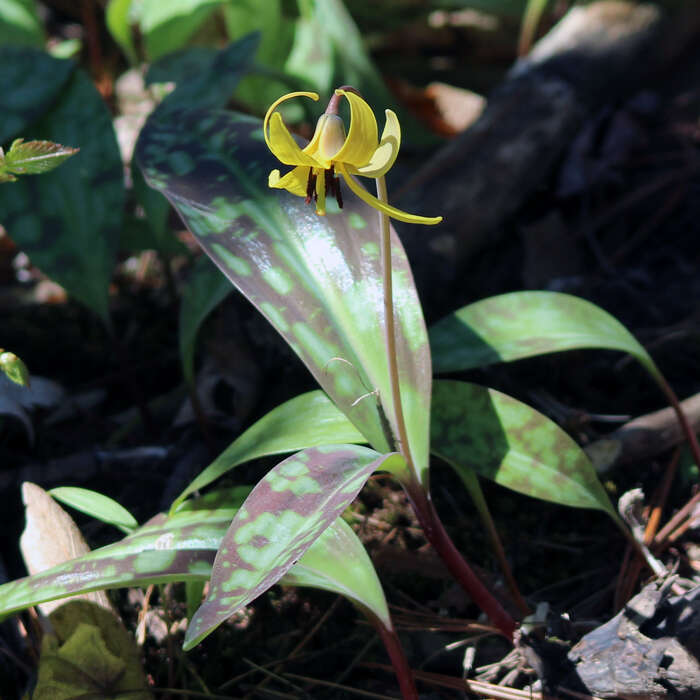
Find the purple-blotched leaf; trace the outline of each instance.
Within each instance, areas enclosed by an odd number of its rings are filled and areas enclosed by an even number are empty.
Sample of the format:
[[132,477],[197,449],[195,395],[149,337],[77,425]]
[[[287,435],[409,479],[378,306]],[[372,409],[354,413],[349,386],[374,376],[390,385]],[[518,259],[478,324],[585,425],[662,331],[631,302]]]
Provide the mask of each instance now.
[[235,612],[253,600],[277,582],[300,558],[352,501],[373,471],[386,468],[404,460],[398,453],[382,455],[368,448],[351,445],[331,445],[302,451],[286,459],[274,468],[258,483],[236,515],[222,542],[214,562],[208,598],[191,621],[186,634],[184,649],[192,648]]
[[[112,588],[181,581],[188,582],[204,582],[209,580],[214,557],[237,509],[249,492],[248,486],[215,491],[182,504],[175,515],[159,514],[127,538],[33,576],[26,577],[0,586],[0,617],[34,605],[76,594]],[[361,542],[346,523],[339,518],[315,541],[295,566],[280,580],[279,584],[313,587],[344,595],[361,608],[369,610],[390,627],[388,611],[378,578]]]
[[658,382],[661,375],[651,357],[623,325],[603,309],[583,299],[567,294],[543,291],[524,291],[498,295],[467,305],[433,325],[429,331],[435,372],[444,372],[464,370],[500,362],[507,362],[548,353],[585,348],[611,349],[628,353],[637,359]]
[[187,486],[172,504],[171,512],[190,494],[204,488],[230,470],[241,464],[264,456],[298,451],[306,448],[339,443],[362,443],[367,441],[323,392],[317,390],[300,395],[274,408],[244,432]]
[[[267,187],[268,173],[279,165],[265,147],[259,121],[224,112],[191,110],[152,116],[141,133],[136,156],[148,182],[168,197],[210,257],[279,331],[317,379],[325,391],[376,449],[384,453],[396,447],[387,425],[395,425],[383,337],[384,316],[377,214],[348,193],[343,211],[320,217],[299,197]],[[428,464],[431,373],[429,349],[421,309],[405,254],[397,236],[392,231],[392,256],[398,357],[402,399],[412,457],[422,480]]]
[[520,401],[497,391],[466,382],[440,379],[434,383],[432,422],[432,451],[450,464],[468,485],[471,470],[506,487],[530,496],[574,507],[593,508],[605,511],[618,523],[618,517],[588,457],[572,438],[551,420]]

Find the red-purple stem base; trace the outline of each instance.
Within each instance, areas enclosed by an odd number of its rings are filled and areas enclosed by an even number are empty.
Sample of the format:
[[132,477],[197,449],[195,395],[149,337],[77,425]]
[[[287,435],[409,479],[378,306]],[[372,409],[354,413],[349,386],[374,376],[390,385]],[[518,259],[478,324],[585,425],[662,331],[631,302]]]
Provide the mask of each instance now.
[[422,485],[415,483],[404,485],[407,494],[427,538],[454,577],[460,584],[479,608],[486,614],[493,625],[508,639],[512,641],[517,625],[515,621],[477,576],[461,555],[445,530],[432,502],[431,498]]
[[368,611],[366,611],[367,616],[382,640],[386,650],[389,656],[398,681],[403,700],[418,700],[419,696],[415,685],[413,673],[408,663],[397,635],[394,629],[388,629],[380,619]]

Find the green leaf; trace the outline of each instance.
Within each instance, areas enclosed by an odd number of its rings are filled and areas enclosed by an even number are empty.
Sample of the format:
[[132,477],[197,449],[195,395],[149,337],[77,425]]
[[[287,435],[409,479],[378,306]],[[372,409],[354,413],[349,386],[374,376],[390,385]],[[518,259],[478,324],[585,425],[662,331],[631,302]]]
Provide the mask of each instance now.
[[88,515],[118,528],[127,534],[138,527],[138,523],[128,510],[111,498],[91,490],[78,487],[57,487],[47,491],[53,498]]
[[[61,97],[32,129],[32,136],[81,148],[80,152],[62,165],[60,169],[37,178],[26,178],[0,187],[0,209],[7,232],[41,270],[109,323],[108,302],[108,286],[111,278],[122,221],[125,196],[121,158],[108,109],[88,76],[81,70],[76,70]],[[59,59],[48,59],[56,64],[63,64]]]
[[[374,447],[385,453],[394,441],[384,428],[394,423],[383,333],[384,310],[377,213],[350,195],[342,212],[319,217],[300,198],[267,186],[268,173],[279,165],[265,147],[259,121],[224,112],[184,111],[160,119],[155,114],[143,129],[137,147],[137,159],[149,183],[166,194],[210,257],[280,332],[326,392]],[[392,261],[397,323],[397,345],[402,401],[413,459],[421,479],[427,469],[429,448],[430,356],[422,313],[408,263],[398,237],[392,232]]]
[[262,2],[255,0],[239,0],[234,3],[230,2],[221,7],[228,36],[233,40],[239,39],[252,32],[260,32],[261,40],[255,56],[255,65],[258,69],[256,74],[246,76],[236,90],[237,99],[250,107],[252,112],[264,113],[269,105],[282,94],[289,91],[289,80],[284,73],[285,62],[291,50],[295,23],[283,10],[281,0],[266,0]]
[[33,138],[39,135],[34,131],[28,133],[29,127],[46,112],[54,101],[61,95],[76,66],[73,62],[55,59],[42,51],[28,48],[12,47],[0,48],[0,64],[3,68],[0,72],[0,145],[21,134]]
[[451,465],[467,484],[471,477],[470,470],[501,485],[529,496],[573,507],[598,509],[606,512],[617,522],[616,512],[584,451],[555,423],[520,401],[492,389],[461,381],[439,380],[434,383],[432,414],[432,451]]
[[[163,195],[149,186],[145,181],[139,168],[133,166],[131,170],[135,196],[144,210],[147,230],[138,249],[144,250],[153,249],[161,253],[166,258],[173,255],[187,253],[187,248],[175,237],[171,228],[168,223],[171,208],[169,203]],[[125,236],[120,239],[124,242]],[[133,250],[138,248],[129,248]]]
[[190,494],[203,488],[238,465],[264,456],[292,452],[312,447],[342,443],[362,443],[366,440],[322,391],[312,391],[296,397],[276,407],[244,432],[186,487],[171,506],[171,512]]
[[22,360],[12,352],[4,351],[0,348],[0,372],[2,372],[12,381],[17,384],[28,387],[30,383],[30,377],[28,369]]
[[180,353],[184,377],[187,382],[191,384],[194,380],[194,357],[197,334],[202,324],[207,317],[223,300],[233,289],[229,281],[212,263],[208,257],[202,256],[196,261],[189,278],[182,290],[182,299],[180,308],[179,327],[179,339]]
[[373,565],[363,545],[352,529],[342,518],[338,518],[320,536],[306,552],[297,564],[290,569],[281,581],[286,585],[318,588],[341,594],[359,606],[372,612],[391,630],[392,624],[382,588]]
[[404,459],[397,453],[382,455],[368,448],[350,445],[331,445],[302,451],[286,459],[271,470],[256,486],[235,517],[222,541],[213,566],[209,595],[188,626],[183,649],[191,649],[229,617],[277,582],[302,556],[352,501],[373,471],[380,469],[396,469]]
[[437,373],[470,369],[499,362],[507,362],[547,353],[584,348],[595,348],[617,350],[631,354],[658,380],[660,374],[650,356],[625,327],[612,316],[592,303],[568,294],[540,291],[525,291],[494,296],[466,306],[436,323],[430,330],[430,337],[434,368]]
[[42,24],[37,12],[36,0],[3,0],[0,4],[0,46],[12,45],[19,46],[28,46],[42,49],[45,39]]
[[[214,556],[238,508],[250,490],[247,486],[215,491],[201,498],[188,501],[173,516],[159,514],[122,540],[38,574],[0,585],[0,617],[34,605],[75,594],[105,589],[181,581],[201,584],[209,579]],[[279,583],[319,588],[344,595],[357,604],[370,610],[386,623],[388,619],[386,604],[377,577],[361,543],[344,521],[337,519],[309,548],[306,553]]]
[[64,146],[48,141],[34,141],[24,142],[24,138],[14,139],[8,152],[3,154],[0,148],[0,183],[5,179],[12,181],[17,180],[13,175],[30,174],[42,174],[54,169],[69,157],[77,153],[79,149]]
[[260,39],[259,34],[255,33],[248,35],[220,50],[198,47],[182,50],[166,56],[154,63],[146,76],[146,84],[158,82],[176,82],[176,89],[164,99],[157,111],[161,119],[165,111],[196,105],[200,108],[214,109],[224,107],[231,98],[241,78],[249,69]]
[[140,5],[139,24],[145,44],[147,55],[153,61],[166,54],[184,47],[187,42],[225,0],[169,0],[165,3],[161,0],[142,0]]
[[131,20],[132,0],[110,0],[105,10],[105,21],[107,28],[115,42],[120,46],[131,63],[133,64],[137,63],[138,58],[132,35]]

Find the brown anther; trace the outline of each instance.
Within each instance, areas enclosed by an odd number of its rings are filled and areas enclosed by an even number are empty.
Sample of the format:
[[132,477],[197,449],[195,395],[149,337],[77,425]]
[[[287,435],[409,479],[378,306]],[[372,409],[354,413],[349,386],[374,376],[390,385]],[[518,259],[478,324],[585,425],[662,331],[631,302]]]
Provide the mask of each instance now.
[[316,188],[316,183],[317,177],[314,172],[313,168],[310,168],[307,183],[305,203],[307,204],[311,203],[312,199],[315,201],[317,197]]

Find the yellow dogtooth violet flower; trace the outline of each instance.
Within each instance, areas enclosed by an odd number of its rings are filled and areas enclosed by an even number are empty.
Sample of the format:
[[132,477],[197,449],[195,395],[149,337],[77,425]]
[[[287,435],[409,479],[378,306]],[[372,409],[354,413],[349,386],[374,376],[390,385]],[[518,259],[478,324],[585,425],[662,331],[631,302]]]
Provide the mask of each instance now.
[[[353,88],[345,87],[336,89],[325,113],[319,119],[312,140],[301,149],[285,126],[277,108],[285,101],[298,97],[307,97],[317,101],[320,97],[314,92],[294,92],[284,95],[273,103],[265,115],[263,129],[266,144],[279,161],[294,168],[281,177],[279,169],[269,173],[268,183],[270,187],[284,189],[295,195],[305,197],[307,203],[315,201],[317,214],[325,215],[327,194],[335,197],[341,209],[343,204],[339,176],[345,181],[352,192],[369,205],[391,217],[404,222],[430,225],[439,223],[443,217],[422,217],[402,211],[371,195],[353,179],[352,175],[373,178],[382,178],[395,162],[400,144],[400,126],[394,111],[385,110],[386,122],[382,135],[379,140],[377,123],[371,108]],[[347,136],[343,120],[337,112],[342,96],[350,103],[350,124]]]

